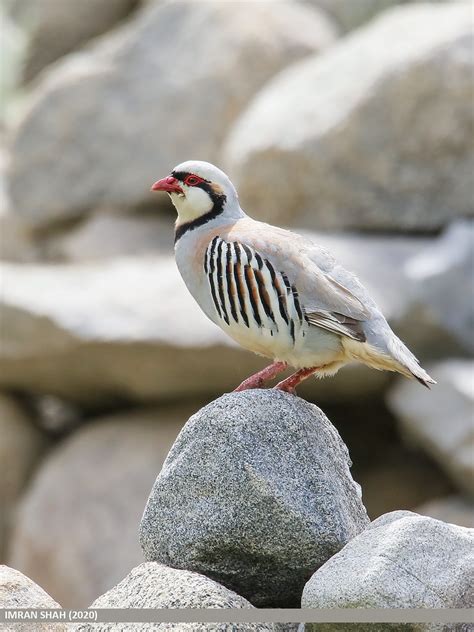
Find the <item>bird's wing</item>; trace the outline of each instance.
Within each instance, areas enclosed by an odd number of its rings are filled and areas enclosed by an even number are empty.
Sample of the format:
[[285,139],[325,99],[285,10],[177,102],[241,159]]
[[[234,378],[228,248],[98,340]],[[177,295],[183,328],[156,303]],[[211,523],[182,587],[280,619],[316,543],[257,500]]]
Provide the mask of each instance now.
[[297,298],[309,324],[360,341],[366,341],[362,325],[370,316],[369,305],[365,303],[366,292],[347,271],[347,278],[355,283],[355,291],[348,289],[341,279],[335,279],[330,271],[338,270],[340,277],[340,269],[331,255],[308,240],[293,233],[251,220],[245,219],[235,224],[225,237],[227,241],[240,243],[251,249],[262,261],[270,263],[273,269],[288,279],[290,285],[297,294]]
[[361,299],[340,282],[335,280],[329,272],[324,272],[307,255],[301,255],[304,270],[299,276],[298,287],[301,287],[300,294],[308,322],[312,325],[317,326],[361,342],[365,341],[366,337],[363,328],[363,324],[370,316],[370,312]]

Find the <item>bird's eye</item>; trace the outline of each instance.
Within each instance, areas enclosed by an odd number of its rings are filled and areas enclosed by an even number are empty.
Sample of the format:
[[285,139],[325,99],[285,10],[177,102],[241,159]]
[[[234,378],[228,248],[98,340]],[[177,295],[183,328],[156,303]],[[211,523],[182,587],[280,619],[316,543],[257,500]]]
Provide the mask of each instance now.
[[184,184],[188,186],[195,186],[204,181],[203,180],[203,179],[197,176],[193,175],[189,175],[184,179]]

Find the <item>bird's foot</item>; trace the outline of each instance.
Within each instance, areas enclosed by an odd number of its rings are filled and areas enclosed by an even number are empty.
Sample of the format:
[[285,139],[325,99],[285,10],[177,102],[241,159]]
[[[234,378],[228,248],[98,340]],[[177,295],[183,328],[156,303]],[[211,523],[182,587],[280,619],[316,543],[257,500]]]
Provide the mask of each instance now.
[[267,380],[271,379],[286,369],[288,365],[284,362],[275,362],[262,370],[256,373],[245,380],[236,388],[235,388],[233,392],[238,392],[250,389],[254,389],[262,387]]
[[261,378],[256,378],[256,376],[251,376],[242,382],[239,386],[235,388],[233,392],[238,392],[246,390],[259,388],[264,385],[264,380]]
[[296,395],[296,387],[303,381],[313,374],[319,367],[312,367],[310,368],[301,369],[290,376],[284,380],[278,383],[274,388],[291,394]]
[[290,385],[286,385],[285,386],[284,381],[276,385],[274,388],[275,389],[297,396],[296,389]]

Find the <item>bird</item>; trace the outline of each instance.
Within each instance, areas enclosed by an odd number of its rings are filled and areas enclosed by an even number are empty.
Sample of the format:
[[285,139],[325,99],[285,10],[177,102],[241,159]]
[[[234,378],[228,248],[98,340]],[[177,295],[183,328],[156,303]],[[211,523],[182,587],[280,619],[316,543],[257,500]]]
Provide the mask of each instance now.
[[331,376],[348,363],[357,361],[376,369],[397,372],[426,386],[436,383],[420,365],[417,359],[392,330],[375,302],[354,274],[342,267],[328,251],[307,237],[251,218],[241,208],[236,189],[227,175],[212,163],[190,160],[177,165],[169,175],[155,182],[150,190],[168,193],[177,212],[174,243],[177,267],[189,291],[208,318],[244,348],[272,360],[270,365],[243,381],[234,391],[260,388],[290,367],[295,370],[290,376],[276,384],[275,388],[294,394],[298,385],[310,376],[322,377]]

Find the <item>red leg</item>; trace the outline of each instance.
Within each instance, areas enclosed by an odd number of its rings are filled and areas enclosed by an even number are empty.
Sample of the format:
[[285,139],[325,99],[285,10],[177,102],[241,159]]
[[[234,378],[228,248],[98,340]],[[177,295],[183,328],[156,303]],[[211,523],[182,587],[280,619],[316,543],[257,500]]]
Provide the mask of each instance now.
[[262,370],[256,373],[245,380],[233,391],[237,392],[249,389],[253,389],[261,387],[264,383],[264,382],[273,378],[287,368],[287,363],[283,362],[275,362]]
[[275,388],[292,394],[296,394],[296,387],[303,381],[313,374],[320,367],[311,367],[309,368],[305,368],[298,371],[276,385]]

